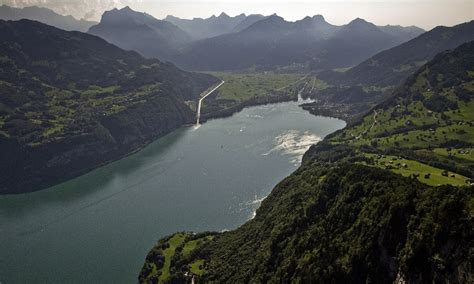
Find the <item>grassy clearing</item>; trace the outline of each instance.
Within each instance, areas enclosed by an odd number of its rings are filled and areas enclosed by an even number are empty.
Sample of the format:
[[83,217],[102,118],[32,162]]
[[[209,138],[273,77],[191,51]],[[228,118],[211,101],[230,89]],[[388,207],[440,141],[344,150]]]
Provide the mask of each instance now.
[[[395,149],[405,149],[409,151],[414,151],[422,155],[414,158],[420,162],[408,170],[402,169],[394,169],[393,171],[406,175],[420,173],[420,181],[432,185],[445,184],[464,185],[465,177],[455,175],[455,178],[440,176],[441,169],[423,167],[430,161],[439,165],[444,164],[449,169],[454,170],[451,164],[456,163],[458,170],[462,170],[465,175],[472,166],[474,155],[470,146],[474,141],[474,104],[473,100],[466,102],[458,99],[451,89],[440,91],[447,100],[457,102],[457,107],[438,111],[429,110],[423,102],[413,100],[404,104],[403,100],[399,99],[388,108],[378,108],[371,114],[367,116],[358,124],[332,138],[332,142],[340,144],[347,144],[355,148],[372,147],[374,151],[387,154],[393,153]],[[433,96],[433,91],[425,88],[421,92],[425,101]],[[424,179],[424,172],[433,173],[429,180]],[[374,117],[375,111],[378,114]]]
[[387,156],[379,157],[373,154],[364,154],[369,158],[373,159],[374,163],[369,165],[389,170],[407,177],[413,176],[417,176],[417,179],[421,182],[431,186],[437,186],[447,184],[458,186],[466,185],[466,181],[468,178],[458,174],[448,172],[448,176],[442,176],[443,170],[415,161],[401,158],[394,156]]
[[205,261],[202,259],[201,259],[194,261],[190,266],[190,272],[191,272],[196,275],[201,276],[206,272],[204,268],[203,267]]
[[198,240],[194,240],[187,242],[186,243],[183,248],[182,253],[182,255],[186,257],[187,256],[203,241],[199,239]]
[[176,248],[182,244],[186,237],[186,234],[182,233],[177,233],[179,234],[176,234],[168,241],[169,247],[163,251],[163,254],[165,258],[164,266],[161,270],[161,274],[159,278],[159,282],[164,282],[168,279],[170,275],[170,270],[169,272],[171,261],[171,259],[175,253]]
[[192,260],[192,256],[191,253],[213,239],[213,235],[200,236],[187,232],[180,232],[182,233],[177,233],[167,240],[165,240],[158,245],[157,244],[156,253],[162,257],[160,257],[162,265],[159,266],[155,263],[151,262],[147,262],[145,266],[147,267],[147,278],[158,280],[159,283],[165,283],[169,281],[171,272],[170,270],[172,258],[177,256],[183,258],[191,257],[192,265],[189,265],[189,270],[196,275],[202,275],[206,272],[204,268],[205,261],[201,259]]
[[445,157],[454,157],[460,159],[471,161],[474,161],[474,148],[467,148],[451,149],[441,148],[437,148],[432,151],[438,155]]

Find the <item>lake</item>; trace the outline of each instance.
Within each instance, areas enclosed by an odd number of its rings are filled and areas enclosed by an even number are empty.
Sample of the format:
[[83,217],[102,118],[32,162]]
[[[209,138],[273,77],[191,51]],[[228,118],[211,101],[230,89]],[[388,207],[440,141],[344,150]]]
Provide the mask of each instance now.
[[97,283],[135,283],[147,253],[159,238],[178,231],[220,231],[233,229],[252,218],[262,199],[267,196],[275,185],[299,166],[302,155],[310,145],[319,141],[326,135],[345,126],[343,121],[331,118],[314,116],[298,107],[296,102],[282,103],[248,108],[228,118],[211,120],[198,127],[184,127],[156,141],[135,154],[97,169],[87,174],[42,191],[20,195],[0,196],[0,283]]

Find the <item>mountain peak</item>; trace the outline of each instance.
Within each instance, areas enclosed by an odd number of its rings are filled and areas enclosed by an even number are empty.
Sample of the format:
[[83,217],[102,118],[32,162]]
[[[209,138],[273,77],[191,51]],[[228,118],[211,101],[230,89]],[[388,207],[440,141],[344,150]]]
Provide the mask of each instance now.
[[127,12],[134,12],[134,10],[133,10],[128,6],[126,6],[121,9],[120,10],[120,11]]
[[321,15],[319,14],[317,15],[315,15],[312,17],[313,21],[322,22],[326,22],[325,18]]
[[167,21],[171,20],[175,20],[179,19],[179,18],[172,15],[168,15],[163,19]]
[[374,24],[370,23],[363,19],[358,17],[358,18],[355,19],[351,21],[348,25],[349,26],[361,26],[368,25],[372,25]]
[[276,14],[272,14],[272,15],[265,18],[253,24],[246,29],[248,31],[256,31],[260,32],[265,31],[277,31],[287,23],[284,19]]
[[319,23],[327,23],[322,15],[314,15],[313,17],[307,16],[300,21],[304,22]]
[[225,13],[226,12],[222,12],[218,17],[219,18],[229,18],[230,16]]
[[277,20],[275,19],[282,20],[284,21],[284,18],[281,17],[275,13],[266,18],[268,19],[272,19]]
[[379,30],[380,32],[379,28],[372,23],[368,22],[365,20],[360,18],[356,18],[346,25],[345,26],[346,29],[352,30],[356,29],[357,30],[367,30],[365,31],[374,30]]
[[266,19],[265,19],[261,21],[265,21],[269,23],[281,23],[286,22],[284,18],[277,15],[277,14],[273,14],[270,16]]

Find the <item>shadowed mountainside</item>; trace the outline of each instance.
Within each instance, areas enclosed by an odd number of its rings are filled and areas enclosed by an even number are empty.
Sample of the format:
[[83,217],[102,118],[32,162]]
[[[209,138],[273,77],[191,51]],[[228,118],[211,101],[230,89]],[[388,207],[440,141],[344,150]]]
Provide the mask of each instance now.
[[294,64],[308,64],[314,69],[345,67],[357,64],[381,50],[395,46],[407,38],[405,30],[404,35],[392,35],[398,31],[385,32],[376,26],[361,19],[357,19],[344,26],[335,26],[326,22],[322,16],[307,17],[299,21],[293,22],[288,22],[276,15],[272,15],[257,22],[239,32],[219,36],[192,43],[174,58],[174,62],[185,68],[199,70],[234,70],[250,68],[254,66],[265,68],[272,68]]
[[16,8],[10,7],[6,5],[2,5],[0,8],[0,19],[5,20],[17,20],[26,19],[38,21],[65,30],[86,32],[89,28],[98,23],[84,20],[78,20],[71,16],[64,16],[56,13],[50,9],[37,7],[36,6],[21,8]]
[[421,66],[434,57],[438,53],[446,50],[453,49],[464,43],[474,40],[474,21],[472,21],[452,27],[438,27],[394,48],[387,50],[381,52],[343,73],[331,71],[322,73],[318,76],[322,79],[335,84],[354,85],[372,85],[381,86],[398,85]]
[[123,49],[136,51],[142,55],[149,58],[153,57],[163,60],[169,60],[177,51],[181,47],[192,40],[191,36],[170,22],[159,20],[147,14],[134,11],[128,7],[119,10],[115,9],[105,12],[102,17],[100,23],[90,28],[89,33],[99,36],[116,45]]
[[0,166],[0,193],[19,193],[40,189],[84,173],[104,163],[118,158],[138,149],[157,138],[187,123],[194,121],[194,113],[185,102],[197,100],[200,93],[220,80],[212,76],[181,71],[172,64],[144,58],[135,52],[122,50],[98,37],[78,32],[69,32],[29,20],[15,21],[0,21],[0,130],[0,154],[4,159]]
[[182,19],[169,15],[164,20],[172,23],[188,33],[190,35],[196,40],[213,37],[233,32],[237,32],[242,30],[265,17],[261,15],[252,15],[246,16],[245,14],[241,14],[234,17],[231,17],[224,13],[222,13],[218,16],[213,16],[204,19],[200,18],[188,19]]

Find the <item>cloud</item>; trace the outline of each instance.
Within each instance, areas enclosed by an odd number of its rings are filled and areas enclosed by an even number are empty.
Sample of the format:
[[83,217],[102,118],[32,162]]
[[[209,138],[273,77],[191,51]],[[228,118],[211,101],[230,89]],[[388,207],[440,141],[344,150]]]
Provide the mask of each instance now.
[[49,8],[58,13],[64,15],[71,15],[79,19],[83,18],[93,20],[99,20],[103,12],[116,7],[118,8],[142,2],[141,0],[0,0],[0,3],[9,6],[20,8],[31,6],[36,6]]

